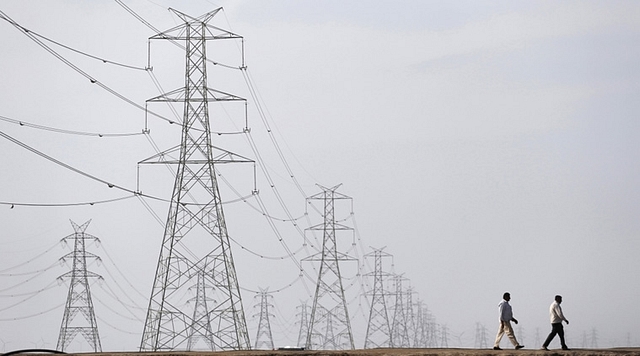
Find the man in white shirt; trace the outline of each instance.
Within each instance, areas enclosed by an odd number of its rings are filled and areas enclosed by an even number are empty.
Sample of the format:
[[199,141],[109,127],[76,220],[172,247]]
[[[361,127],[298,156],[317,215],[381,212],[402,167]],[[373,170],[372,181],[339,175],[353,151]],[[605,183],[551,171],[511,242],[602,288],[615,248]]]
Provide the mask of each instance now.
[[503,296],[503,300],[498,304],[499,310],[499,315],[500,325],[499,329],[494,345],[493,350],[501,350],[500,346],[500,342],[505,332],[517,351],[525,346],[521,345],[517,342],[511,323],[512,320],[516,325],[518,322],[513,316],[512,309],[509,303],[510,297],[510,293],[505,292]]
[[550,319],[552,327],[552,331],[550,333],[542,346],[542,349],[547,350],[549,345],[557,333],[560,339],[561,345],[563,350],[569,350],[565,342],[564,335],[564,331],[562,323],[563,321],[569,324],[569,322],[564,316],[560,305],[562,302],[562,296],[556,294],[554,302],[550,305]]

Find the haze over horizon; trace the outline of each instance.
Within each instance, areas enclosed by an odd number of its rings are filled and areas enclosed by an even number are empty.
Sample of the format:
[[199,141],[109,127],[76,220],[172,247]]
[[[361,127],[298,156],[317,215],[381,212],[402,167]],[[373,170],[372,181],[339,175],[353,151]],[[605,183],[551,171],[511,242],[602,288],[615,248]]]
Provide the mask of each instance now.
[[[563,309],[571,323],[565,327],[569,347],[640,346],[639,296],[640,202],[639,177],[640,3],[633,1],[378,1],[362,2],[128,0],[123,2],[156,28],[164,31],[181,23],[168,7],[196,17],[221,6],[217,24],[243,36],[243,43],[208,44],[208,58],[231,67],[247,64],[249,78],[237,70],[211,64],[209,86],[249,99],[248,122],[256,150],[243,134],[214,135],[215,144],[256,160],[256,170],[248,166],[221,168],[222,196],[252,344],[256,335],[256,292],[266,288],[273,294],[272,329],[276,346],[296,345],[299,328],[296,307],[312,299],[316,268],[301,259],[318,252],[321,236],[299,232],[321,220],[317,206],[303,199],[335,185],[354,201],[341,205],[336,217],[356,230],[339,236],[341,251],[359,260],[342,264],[357,348],[362,348],[369,314],[365,293],[372,287],[370,248],[383,248],[394,257],[384,261],[384,271],[403,274],[417,301],[424,303],[451,347],[477,347],[477,326],[484,326],[490,347],[498,327],[497,306],[504,291],[510,291],[521,343],[536,350],[550,330],[548,308],[555,294],[564,295]],[[93,83],[30,39],[8,22],[0,19],[0,166],[0,339],[2,351],[29,348],[55,348],[68,287],[55,279],[70,269],[57,261],[71,250],[57,243],[73,231],[69,219],[80,225],[91,219],[87,232],[102,240],[86,248],[104,260],[88,267],[104,278],[91,286],[104,351],[138,350],[173,184],[173,172],[161,166],[137,166],[138,162],[180,143],[180,126],[141,111],[148,99],[184,85],[184,51],[168,42],[147,40],[155,33],[114,1],[2,0],[0,10],[27,29],[96,59],[43,40],[79,69],[98,81]],[[212,132],[243,132],[243,112],[212,110]],[[181,109],[151,103],[149,109],[180,121]],[[160,199],[142,199],[88,177],[95,177]],[[78,170],[73,171],[36,154],[36,150]],[[80,342],[72,344],[74,351],[88,351]],[[258,191],[266,209],[262,209],[253,191]]]

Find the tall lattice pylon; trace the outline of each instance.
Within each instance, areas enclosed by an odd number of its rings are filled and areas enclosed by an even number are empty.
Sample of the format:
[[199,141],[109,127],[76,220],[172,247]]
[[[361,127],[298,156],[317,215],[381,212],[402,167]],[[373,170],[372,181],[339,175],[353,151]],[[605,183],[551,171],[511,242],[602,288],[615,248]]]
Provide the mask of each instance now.
[[99,241],[97,237],[84,233],[91,220],[79,226],[71,220],[75,233],[64,238],[65,242],[73,241],[74,251],[66,255],[62,259],[72,261],[72,270],[58,277],[71,279],[64,313],[57,344],[57,351],[64,351],[78,334],[82,335],[93,351],[98,352],[102,351],[95,314],[90,291],[89,278],[103,278],[97,274],[87,270],[87,259],[99,259],[99,257],[85,250],[86,240]]
[[485,326],[478,322],[476,324],[475,345],[474,343],[475,348],[482,349],[484,349],[488,347],[488,341],[487,337],[486,328]]
[[426,316],[424,304],[422,301],[418,300],[416,304],[416,335],[414,344],[414,348],[422,348],[427,347],[427,333]]
[[[197,332],[206,336],[207,330],[194,330],[195,326],[203,329],[205,324],[193,318],[208,318],[212,329],[213,350],[227,350],[250,349],[250,341],[244,312],[217,180],[215,165],[233,162],[253,162],[247,158],[213,147],[208,104],[223,101],[238,101],[246,103],[245,99],[207,87],[207,69],[206,42],[210,40],[243,38],[238,35],[208,24],[221,8],[196,18],[172,10],[184,23],[150,38],[185,42],[186,57],[185,86],[148,100],[148,102],[184,102],[181,144],[175,148],[160,153],[139,163],[173,164],[177,166],[174,186],[140,347],[140,351],[156,351],[186,349],[190,336]],[[202,278],[202,285],[207,297],[213,299],[216,303],[207,303],[204,311],[195,313],[183,298],[198,278]]]
[[394,275],[393,279],[395,287],[395,300],[394,311],[391,330],[391,345],[395,348],[406,348],[410,347],[410,343],[407,324],[406,311],[404,307],[404,293],[402,287],[402,280],[407,280],[401,275]]
[[405,294],[406,295],[405,315],[407,322],[408,342],[410,346],[414,346],[417,342],[416,337],[416,327],[415,323],[416,323],[414,310],[413,295],[415,293],[412,287],[408,287]]
[[443,348],[448,348],[448,328],[446,325],[442,325],[441,330],[441,338],[440,347]]
[[299,329],[297,345],[299,347],[305,347],[308,333],[309,333],[309,307],[306,302],[302,302],[297,308],[299,311],[297,315],[299,316],[300,329]]
[[274,345],[270,322],[270,317],[276,317],[268,311],[274,305],[269,301],[274,297],[266,290],[261,289],[259,295],[255,296],[260,298],[260,304],[258,305],[260,310],[258,314],[254,315],[259,317],[259,321],[258,326],[254,349],[272,350],[274,349]]
[[193,316],[188,337],[187,346],[187,350],[189,351],[197,349],[199,340],[204,341],[210,349],[214,349],[214,341],[208,305],[216,302],[210,299],[206,295],[207,286],[205,284],[205,274],[203,270],[197,277],[196,296],[193,298],[194,304]]
[[428,343],[427,347],[437,347],[439,346],[438,341],[438,333],[439,333],[437,324],[434,316],[429,312],[427,312],[427,317],[428,339]]
[[365,338],[364,347],[366,349],[370,348],[391,347],[391,330],[386,303],[387,292],[384,287],[384,278],[390,274],[383,271],[382,264],[383,257],[392,257],[392,255],[385,252],[381,249],[375,249],[370,253],[364,255],[364,257],[374,257],[374,272],[365,274],[368,276],[373,276],[374,281],[373,285],[373,289],[370,294],[372,297],[368,324]]
[[339,264],[342,261],[355,260],[345,254],[337,251],[336,231],[345,230],[352,231],[350,227],[337,223],[335,219],[335,200],[352,199],[348,196],[335,192],[341,185],[337,185],[331,188],[320,187],[323,191],[306,199],[311,200],[321,200],[324,206],[323,217],[323,223],[310,227],[309,230],[317,230],[323,233],[322,253],[305,258],[304,261],[319,261],[320,265],[309,324],[309,328],[305,348],[310,350],[319,349],[355,349]]

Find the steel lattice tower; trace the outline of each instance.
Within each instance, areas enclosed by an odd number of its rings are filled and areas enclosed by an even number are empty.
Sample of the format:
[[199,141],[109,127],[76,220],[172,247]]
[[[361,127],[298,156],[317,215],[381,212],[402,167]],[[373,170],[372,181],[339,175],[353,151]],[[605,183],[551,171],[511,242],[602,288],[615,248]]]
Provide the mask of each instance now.
[[441,336],[441,340],[440,347],[443,348],[448,348],[448,327],[445,325],[442,326]]
[[427,315],[428,335],[429,333],[428,343],[428,347],[438,347],[438,338],[437,340],[438,334],[437,325],[435,321],[435,319],[431,313],[428,313]]
[[297,345],[299,347],[305,347],[306,343],[307,336],[309,332],[309,327],[308,308],[309,308],[306,302],[304,302],[296,308],[301,310],[298,314],[300,317],[300,326]]
[[[228,350],[251,349],[245,317],[216,175],[214,164],[251,161],[226,151],[216,156],[215,150],[219,150],[212,145],[209,115],[209,103],[221,101],[246,101],[242,98],[207,87],[207,71],[206,42],[210,40],[243,38],[238,35],[208,24],[221,8],[196,18],[171,10],[185,23],[149,38],[184,42],[186,53],[185,86],[148,100],[148,102],[184,102],[181,144],[177,147],[158,154],[139,163],[154,163],[173,164],[177,166],[174,186],[140,347],[140,351],[160,351],[186,348],[191,335],[208,335],[204,325],[213,325],[213,350]],[[185,304],[183,297],[197,278],[201,278],[200,284],[204,293],[216,302],[206,304],[206,310],[194,311]],[[171,159],[174,153],[179,153],[179,158]]]
[[215,301],[207,298],[206,293],[207,286],[205,284],[205,274],[203,270],[197,277],[196,296],[193,300],[195,304],[194,307],[193,316],[187,343],[187,350],[189,351],[194,350],[197,345],[199,340],[203,340],[208,345],[210,349],[214,350],[214,342],[213,333],[211,327],[211,323],[210,316],[208,312],[209,308],[207,303],[215,303]]
[[382,251],[384,249],[374,249],[374,251],[363,256],[365,257],[374,256],[374,272],[365,275],[373,275],[374,280],[369,320],[366,333],[364,347],[366,349],[370,348],[391,347],[391,331],[386,304],[386,295],[384,287],[384,277],[389,274],[383,272],[382,265],[382,257],[391,257],[392,255]]
[[415,345],[416,341],[416,334],[415,315],[413,307],[414,307],[413,300],[413,296],[414,292],[412,287],[408,287],[406,291],[407,298],[405,308],[405,314],[407,321],[408,342],[411,346]]
[[355,260],[345,254],[337,252],[336,231],[353,229],[335,222],[335,200],[352,199],[347,196],[336,192],[340,185],[330,188],[320,187],[323,191],[306,199],[311,200],[322,200],[324,205],[323,223],[310,227],[309,230],[318,230],[323,232],[322,252],[304,259],[306,261],[319,261],[320,265],[314,298],[309,323],[309,328],[305,348],[310,350],[317,349],[354,349],[354,343],[339,265],[339,261]]
[[[57,351],[64,351],[77,335],[81,334],[94,352],[102,352],[101,344],[100,340],[90,291],[89,278],[103,278],[100,276],[87,270],[87,259],[100,259],[96,255],[86,252],[85,247],[86,239],[100,241],[97,237],[84,233],[91,220],[82,225],[78,225],[72,221],[70,221],[75,231],[75,233],[64,238],[63,241],[73,240],[74,250],[61,259],[72,259],[72,269],[58,278],[70,278],[70,284],[64,313],[61,325],[57,346]],[[78,318],[79,314],[83,318]]]
[[395,348],[405,348],[410,347],[406,315],[403,301],[404,295],[402,288],[402,281],[404,278],[400,275],[394,275],[395,293],[395,300],[394,313],[391,330],[391,345]]
[[275,317],[274,315],[269,313],[269,308],[274,306],[268,300],[274,297],[265,290],[261,290],[258,296],[260,299],[260,305],[259,303],[260,313],[253,316],[259,316],[259,320],[257,334],[254,349],[258,350],[262,348],[269,350],[274,350],[274,345],[270,322],[270,317]]
[[418,300],[416,307],[417,307],[416,320],[416,335],[415,340],[414,347],[423,348],[427,346],[427,337],[426,318],[423,301]]
[[479,349],[483,349],[488,347],[488,343],[485,326],[479,323],[476,323],[475,345],[474,346]]

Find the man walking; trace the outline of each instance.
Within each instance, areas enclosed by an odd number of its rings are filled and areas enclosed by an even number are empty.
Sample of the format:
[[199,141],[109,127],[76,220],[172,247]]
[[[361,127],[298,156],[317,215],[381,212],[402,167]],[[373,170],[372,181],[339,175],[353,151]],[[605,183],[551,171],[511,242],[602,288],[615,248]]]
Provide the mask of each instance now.
[[554,302],[550,305],[550,318],[552,329],[551,333],[550,333],[542,346],[542,349],[547,350],[549,345],[557,333],[560,339],[562,350],[569,350],[565,342],[564,333],[562,322],[563,321],[569,324],[569,322],[564,316],[560,305],[562,302],[562,296],[556,294]]
[[496,338],[493,349],[496,350],[501,350],[500,346],[500,342],[505,332],[517,351],[525,346],[521,345],[517,342],[511,323],[512,320],[516,325],[518,322],[513,316],[512,309],[509,303],[510,297],[510,293],[506,292],[503,295],[503,300],[498,304],[499,310],[499,314],[500,326]]

